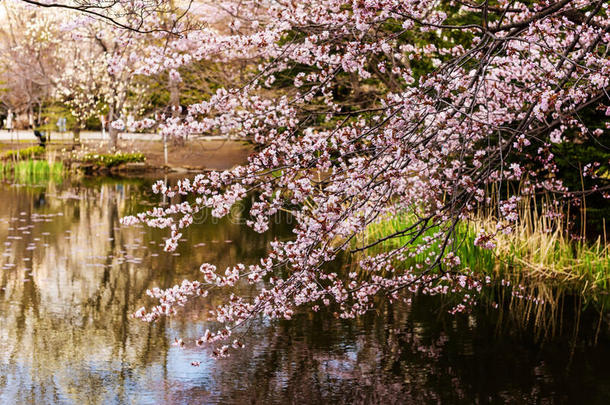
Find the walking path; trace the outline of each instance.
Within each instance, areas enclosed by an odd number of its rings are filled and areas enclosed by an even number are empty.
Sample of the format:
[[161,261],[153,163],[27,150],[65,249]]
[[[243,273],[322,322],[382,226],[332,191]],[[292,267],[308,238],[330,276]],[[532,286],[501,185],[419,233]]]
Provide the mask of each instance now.
[[[157,134],[128,134],[122,133],[116,151],[125,152],[142,152],[146,157],[146,163],[152,167],[168,167],[176,169],[196,170],[213,169],[222,170],[229,169],[237,165],[246,163],[249,155],[255,151],[253,145],[238,139],[231,139],[215,136],[209,136],[189,137],[188,141],[179,143],[171,142],[163,143],[161,137]],[[0,149],[4,150],[22,148],[38,144],[38,139],[33,135],[33,131],[13,131],[12,134],[5,130],[0,130]],[[108,153],[108,138],[102,138],[101,132],[85,131],[81,133],[81,146],[77,149],[85,153]],[[72,133],[51,133],[51,143],[47,145],[47,150],[64,155],[68,158],[73,151],[72,144]]]
[[[5,142],[10,142],[27,141],[38,142],[38,140],[35,136],[33,130],[14,130],[9,132],[8,130],[0,130],[0,141]],[[162,141],[161,135],[154,133],[120,133],[119,139],[124,140],[149,141]],[[105,133],[105,137],[100,131],[81,131],[80,135],[81,141],[96,140],[108,140],[109,138],[108,133]],[[61,132],[51,132],[51,141],[71,141],[74,135],[70,132],[59,133]],[[226,137],[220,136],[197,136],[197,140],[226,140]]]

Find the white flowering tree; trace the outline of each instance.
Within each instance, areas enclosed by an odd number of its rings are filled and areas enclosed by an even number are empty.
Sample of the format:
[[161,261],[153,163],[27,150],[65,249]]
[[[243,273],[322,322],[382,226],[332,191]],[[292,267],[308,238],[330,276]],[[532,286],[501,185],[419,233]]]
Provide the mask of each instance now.
[[61,40],[55,33],[55,23],[53,17],[35,9],[4,3],[3,6],[5,18],[5,23],[0,31],[0,74],[3,90],[0,96],[4,105],[20,114],[25,114],[31,116],[39,115],[43,104],[49,97],[54,86],[53,78],[57,77],[61,64],[61,58],[59,52],[61,45]]
[[[227,299],[212,311],[221,328],[207,332],[195,343],[214,345],[214,355],[223,356],[242,344],[235,337],[255,316],[290,319],[296,311],[331,306],[339,317],[352,318],[372,309],[377,295],[406,300],[403,290],[432,294],[461,293],[464,300],[451,311],[465,311],[482,282],[459,265],[456,225],[471,218],[477,207],[495,204],[498,212],[496,232],[480,234],[474,244],[491,248],[497,232],[508,232],[517,220],[517,200],[543,191],[560,195],[574,195],[558,177],[552,145],[558,142],[575,142],[582,137],[600,138],[608,128],[592,128],[580,117],[584,113],[608,116],[610,18],[606,0],[505,1],[321,0],[280,2],[240,0],[207,3],[210,11],[202,19],[229,19],[230,29],[203,28],[174,39],[170,56],[160,47],[132,60],[143,74],[179,68],[195,61],[258,60],[258,67],[247,72],[240,86],[219,89],[206,100],[189,106],[187,118],[175,117],[160,124],[171,135],[194,133],[237,133],[261,146],[246,164],[229,171],[207,173],[169,187],[160,181],[154,190],[169,197],[192,196],[168,207],[159,207],[123,220],[128,224],[140,222],[170,230],[165,249],[172,251],[197,212],[208,208],[216,218],[228,215],[232,206],[252,192],[256,197],[248,224],[259,232],[265,232],[278,210],[289,211],[296,220],[293,240],[274,242],[259,263],[218,269],[211,263],[201,264],[202,277],[166,290],[155,289],[149,292],[159,303],[136,314],[149,322],[176,313],[178,308],[195,297],[203,300],[211,289],[227,289]],[[403,228],[373,240],[361,238],[371,224],[400,213],[411,219]],[[343,272],[327,264],[343,253],[359,253],[358,272]],[[244,282],[257,287],[255,297],[238,296],[231,287]],[[489,192],[508,182],[521,182],[520,192],[509,195]],[[398,237],[402,243],[380,253],[373,248]],[[607,193],[610,187],[602,178],[591,192]]]
[[83,129],[88,119],[104,114],[110,124],[109,129],[110,149],[116,148],[119,132],[125,129],[129,123],[127,117],[139,116],[142,106],[146,104],[147,86],[138,81],[138,70],[143,66],[138,62],[149,46],[153,46],[155,39],[131,30],[123,30],[89,18],[83,20],[64,20],[61,27],[67,46],[63,53],[65,67],[57,81],[57,93],[65,104],[69,107],[76,120],[75,132]]
[[[36,3],[17,1],[5,6],[9,23],[5,31],[1,61],[4,65],[4,79],[6,91],[3,95],[6,104],[13,109],[32,111],[35,105],[40,109],[45,102],[59,101],[67,107],[74,119],[73,131],[77,140],[80,132],[90,118],[105,114],[108,118],[111,150],[117,146],[118,133],[129,125],[127,117],[137,117],[146,103],[147,85],[137,78],[149,46],[162,54],[172,27],[157,30],[153,25],[160,22],[159,15],[165,12],[161,5],[150,3],[148,11],[144,12],[130,3],[112,3],[113,13],[107,14],[116,25],[110,25],[91,17],[92,13],[79,14],[75,11],[94,10],[84,5],[64,7],[60,4],[48,3],[48,11],[32,6]],[[144,16],[148,17],[146,25],[140,21]]]

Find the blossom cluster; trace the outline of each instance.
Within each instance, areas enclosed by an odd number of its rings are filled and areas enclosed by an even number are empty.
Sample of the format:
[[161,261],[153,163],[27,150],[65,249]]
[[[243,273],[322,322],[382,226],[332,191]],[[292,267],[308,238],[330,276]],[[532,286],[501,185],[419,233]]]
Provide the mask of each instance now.
[[[220,345],[252,318],[290,319],[299,308],[333,307],[338,318],[353,318],[373,308],[376,296],[385,295],[392,300],[403,299],[402,290],[430,294],[462,293],[463,299],[451,312],[466,311],[482,284],[464,270],[456,253],[455,224],[470,218],[479,206],[497,202],[499,230],[510,232],[508,224],[518,221],[517,208],[519,198],[541,191],[568,193],[558,177],[551,145],[590,132],[578,115],[586,108],[602,107],[608,99],[610,64],[606,50],[610,41],[608,4],[602,1],[578,0],[567,2],[499,2],[498,8],[467,2],[449,5],[411,0],[314,0],[306,2],[267,2],[247,1],[223,2],[222,8],[232,20],[228,31],[207,28],[172,41],[172,58],[163,49],[150,50],[140,73],[150,74],[168,69],[174,81],[180,80],[175,71],[195,60],[259,60],[257,72],[242,87],[218,89],[209,99],[189,106],[186,116],[165,121],[163,128],[168,134],[217,133],[248,138],[261,146],[246,164],[227,171],[206,173],[172,186],[158,182],[153,190],[170,198],[189,195],[193,198],[128,217],[123,221],[170,229],[165,250],[175,250],[184,228],[190,225],[194,214],[206,208],[220,218],[249,193],[255,196],[247,224],[260,233],[268,230],[270,218],[280,210],[289,211],[296,221],[293,239],[271,243],[267,256],[257,265],[238,264],[220,272],[210,264],[202,265],[203,280],[152,293],[161,303],[150,311],[140,310],[136,315],[148,321],[174,313],[177,306],[209,289],[226,289],[244,281],[258,286],[253,299],[234,295],[213,309],[214,319],[225,326],[197,341]],[[398,232],[373,239],[362,238],[373,223],[401,212],[408,213],[411,222]],[[345,252],[364,255],[354,273],[328,265]],[[489,190],[508,181],[523,181],[522,194],[501,199]],[[376,247],[393,238],[400,238],[401,245],[379,254]],[[474,244],[493,249],[493,235],[479,234]],[[215,349],[218,356],[226,356],[230,346],[226,344]]]

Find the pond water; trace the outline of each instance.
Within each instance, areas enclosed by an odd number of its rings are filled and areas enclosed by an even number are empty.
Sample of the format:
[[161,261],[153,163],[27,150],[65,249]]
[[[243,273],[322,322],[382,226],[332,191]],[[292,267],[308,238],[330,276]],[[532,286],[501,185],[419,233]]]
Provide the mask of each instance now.
[[[257,320],[246,340],[246,349],[228,359],[214,360],[199,349],[174,347],[171,343],[176,336],[192,341],[210,326],[206,318],[207,300],[198,301],[174,319],[149,325],[131,317],[132,312],[147,302],[144,293],[147,288],[172,286],[186,278],[197,278],[199,264],[210,261],[220,268],[240,261],[252,262],[264,254],[269,240],[290,237],[289,218],[280,218],[268,233],[259,236],[245,227],[240,210],[220,222],[204,216],[184,235],[190,242],[182,244],[175,255],[162,252],[164,232],[138,227],[121,227],[119,217],[148,208],[158,198],[149,192],[152,180],[107,179],[35,186],[0,184],[0,242],[3,248],[0,263],[0,404],[221,404],[350,403],[610,403],[610,339],[607,318],[594,311],[577,312],[578,300],[566,296],[558,301],[558,319],[551,320],[552,337],[507,310],[479,306],[472,314],[451,316],[440,298],[414,297],[411,307],[380,304],[378,312],[352,321],[335,320],[329,313],[301,314],[291,321],[272,323]],[[202,362],[198,368],[189,364],[194,360]]]

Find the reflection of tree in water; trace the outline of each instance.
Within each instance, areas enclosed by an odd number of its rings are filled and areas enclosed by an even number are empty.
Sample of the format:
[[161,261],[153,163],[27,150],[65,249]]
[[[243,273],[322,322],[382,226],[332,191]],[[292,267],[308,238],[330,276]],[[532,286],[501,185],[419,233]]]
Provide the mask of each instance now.
[[[597,375],[588,385],[580,377],[588,367],[610,359],[609,347],[602,342],[610,342],[608,329],[599,336],[602,343],[595,349],[590,348],[592,335],[596,330],[597,318],[582,320],[576,346],[568,324],[564,334],[542,346],[536,342],[535,334],[515,327],[515,320],[501,319],[500,312],[482,309],[470,315],[457,317],[437,311],[441,305],[438,298],[420,297],[415,299],[411,307],[386,305],[377,316],[366,316],[353,321],[335,321],[330,313],[302,315],[289,322],[283,322],[274,327],[258,325],[252,328],[246,352],[214,364],[211,402],[220,403],[405,403],[485,403],[492,401],[519,403],[529,403],[551,398],[568,401],[583,397],[581,386],[590,390],[585,396],[595,401],[610,393],[609,380]],[[610,377],[607,367],[603,366],[604,377]],[[571,323],[566,310],[564,323]],[[599,384],[600,378],[607,383]]]
[[[126,318],[119,313],[127,305],[132,305],[134,300],[128,298],[128,291],[136,274],[125,265],[104,268],[101,274],[98,269],[86,266],[89,254],[98,257],[112,255],[123,242],[120,234],[111,240],[106,236],[112,234],[118,218],[117,201],[112,198],[102,199],[85,191],[76,195],[83,198],[52,198],[46,206],[38,204],[40,197],[32,197],[27,190],[10,190],[9,206],[4,206],[3,216],[29,218],[54,213],[51,222],[38,224],[21,240],[15,241],[13,249],[17,266],[12,272],[3,272],[2,286],[6,294],[0,304],[7,309],[2,311],[2,325],[8,333],[6,348],[10,352],[8,362],[22,369],[13,373],[11,377],[23,379],[20,383],[11,383],[12,387],[22,387],[23,392],[15,393],[14,397],[46,402],[74,391],[74,384],[87,388],[92,403],[99,402],[108,388],[102,379],[94,373],[79,375],[82,368],[72,366],[82,362],[124,361],[147,362],[147,356],[134,356],[128,359],[125,353],[110,353],[113,342],[127,339]],[[26,247],[37,239],[45,240],[47,247],[40,243],[30,251]],[[89,304],[96,301],[96,296],[110,299],[96,307]],[[147,325],[137,325],[138,334],[151,328]],[[106,277],[110,270],[116,275],[115,280]],[[163,341],[163,333],[157,333],[157,339]],[[31,270],[27,270],[24,263],[31,263]],[[141,278],[145,284],[151,276]],[[138,290],[142,291],[147,287],[143,284]],[[19,216],[20,211],[28,214]],[[75,195],[71,189],[68,194]],[[33,212],[32,207],[40,211]]]
[[[538,314],[528,301],[509,301],[510,311],[479,309],[470,316],[449,316],[438,298],[420,297],[411,306],[383,305],[377,314],[350,321],[335,320],[330,312],[297,316],[294,320],[271,325],[259,320],[248,332],[246,350],[228,359],[190,368],[178,349],[168,347],[174,334],[189,339],[200,336],[207,324],[206,300],[195,301],[170,323],[147,324],[130,318],[130,314],[145,302],[143,298],[146,288],[171,286],[186,278],[197,278],[200,263],[211,262],[222,268],[238,261],[253,262],[265,252],[269,239],[289,235],[289,227],[276,225],[271,233],[260,236],[226,220],[214,223],[208,219],[188,231],[189,246],[180,246],[177,256],[161,253],[162,231],[139,228],[122,229],[118,224],[119,216],[140,211],[150,195],[142,192],[139,184],[109,182],[76,188],[65,185],[56,189],[3,188],[6,203],[0,206],[0,219],[11,219],[10,224],[0,221],[0,241],[17,234],[23,239],[11,240],[11,256],[4,258],[18,265],[0,272],[0,402],[6,398],[28,403],[56,403],[66,399],[79,403],[128,403],[147,392],[152,403],[226,402],[231,403],[407,403],[535,402],[550,398],[568,401],[588,395],[591,403],[609,392],[607,363],[610,359],[607,323],[586,310],[578,323],[572,319],[580,305],[569,296],[553,296],[539,288],[550,308]],[[189,378],[176,377],[176,367]],[[201,359],[206,354],[196,351],[192,357]],[[590,382],[582,376],[593,375],[597,377]],[[24,233],[17,229],[34,224]],[[223,298],[212,293],[210,301]]]
[[[48,192],[26,188],[7,188],[2,190],[8,203],[0,208],[0,217],[26,219],[42,217],[22,239],[13,241],[11,259],[17,266],[0,274],[0,317],[4,337],[0,341],[3,363],[10,366],[11,382],[0,380],[0,390],[13,389],[11,396],[33,402],[51,403],[67,395],[77,401],[86,397],[91,404],[112,401],[124,402],[132,394],[129,390],[149,367],[163,372],[168,343],[164,324],[147,325],[130,317],[142,302],[146,289],[156,286],[168,287],[186,278],[197,277],[199,264],[209,260],[222,266],[238,260],[251,260],[265,250],[266,240],[241,231],[239,226],[226,223],[200,226],[191,230],[194,240],[206,241],[205,248],[190,252],[186,246],[182,248],[182,256],[171,256],[160,251],[163,233],[137,228],[121,229],[118,220],[128,210],[142,210],[141,201],[147,197],[141,193],[139,184],[117,184],[109,183],[90,187],[66,187]],[[0,239],[9,235],[7,223],[6,228],[0,227]],[[36,249],[28,250],[27,245],[36,243]],[[29,271],[24,263],[31,263]]]

